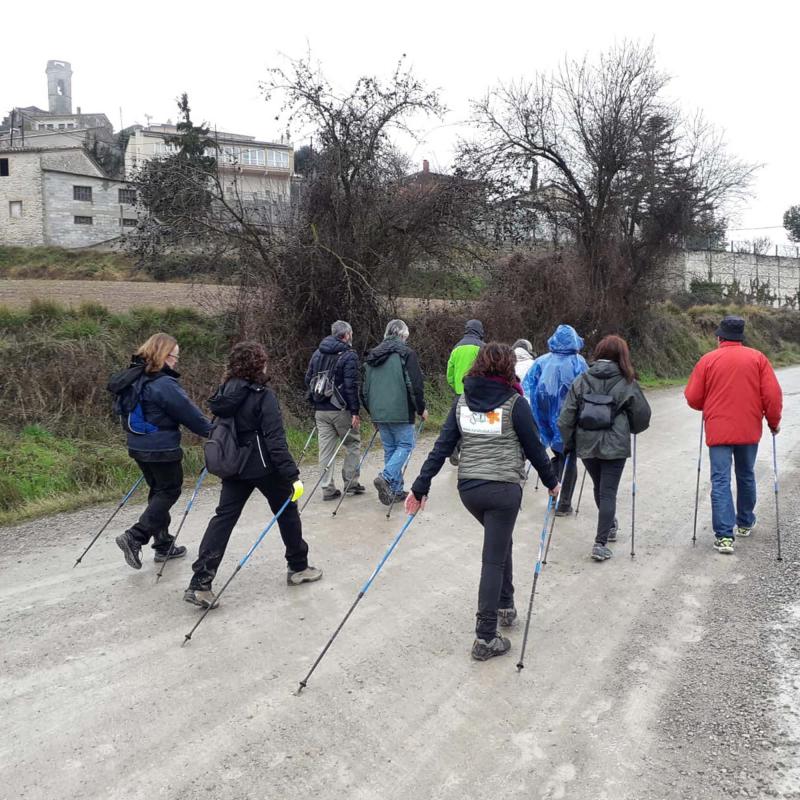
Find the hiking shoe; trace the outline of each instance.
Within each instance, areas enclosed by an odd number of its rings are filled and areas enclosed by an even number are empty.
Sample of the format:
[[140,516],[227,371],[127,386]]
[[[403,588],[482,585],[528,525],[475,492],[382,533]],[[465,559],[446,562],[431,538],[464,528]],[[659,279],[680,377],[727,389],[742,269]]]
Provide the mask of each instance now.
[[734,554],[734,542],[733,538],[727,537],[716,537],[713,545],[718,552],[725,554]]
[[187,549],[185,546],[177,546],[172,548],[171,553],[169,550],[162,552],[156,551],[154,555],[154,562],[164,562],[171,559],[180,558],[186,555]]
[[341,491],[337,489],[332,490],[334,491],[327,492],[323,492],[323,501],[331,501],[337,499],[341,496]]
[[133,538],[133,537],[128,531],[115,538],[116,543],[123,553],[126,563],[131,567],[138,570],[142,568],[141,553],[141,544]]
[[517,610],[513,607],[508,608],[501,608],[497,610],[497,614],[499,625],[502,627],[511,627],[516,624],[517,616]]
[[378,496],[381,503],[387,506],[392,505],[394,495],[388,482],[382,474],[378,474],[374,480],[373,483],[378,492]]
[[449,457],[449,461],[452,466],[458,467],[460,463],[460,456],[458,451],[454,451]]
[[557,517],[564,517],[572,515],[575,512],[571,506],[561,507],[557,508],[554,514]]
[[394,498],[395,502],[401,503],[405,501],[408,496],[409,492],[404,490],[395,493]]
[[609,542],[613,542],[617,541],[618,529],[618,522],[615,518],[614,524],[608,534],[607,541]]
[[185,590],[183,599],[187,602],[202,608],[209,608],[211,607],[218,608],[219,604],[216,596],[211,589],[194,589],[190,587]]
[[362,494],[366,492],[366,487],[358,482],[354,482],[348,487],[347,492],[348,495],[357,495]]
[[485,661],[493,657],[505,654],[510,650],[511,644],[510,640],[497,634],[489,641],[480,638],[476,638],[472,646],[471,655],[473,659],[480,661]]
[[736,535],[740,537],[749,537],[752,533],[756,526],[755,521],[750,527],[746,527],[738,526]]
[[602,544],[595,543],[591,552],[591,558],[597,561],[603,561],[613,557],[613,552],[609,548]]
[[287,585],[292,586],[296,586],[306,582],[314,582],[320,580],[323,574],[321,570],[312,566],[308,566],[306,569],[299,571],[293,571],[289,570],[287,573]]

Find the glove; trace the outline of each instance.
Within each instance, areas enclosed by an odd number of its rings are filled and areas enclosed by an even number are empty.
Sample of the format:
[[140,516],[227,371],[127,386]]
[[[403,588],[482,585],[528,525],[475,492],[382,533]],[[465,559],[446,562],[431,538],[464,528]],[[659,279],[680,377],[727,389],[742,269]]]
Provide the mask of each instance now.
[[304,492],[304,487],[302,481],[298,480],[293,483],[293,492],[291,497],[291,501],[295,502],[303,496]]

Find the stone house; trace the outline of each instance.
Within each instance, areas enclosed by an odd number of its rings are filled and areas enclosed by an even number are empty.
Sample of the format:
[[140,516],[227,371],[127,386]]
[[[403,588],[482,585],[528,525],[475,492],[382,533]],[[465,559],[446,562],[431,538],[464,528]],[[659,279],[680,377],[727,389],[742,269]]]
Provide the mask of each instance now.
[[126,182],[110,178],[82,146],[13,148],[0,144],[0,244],[23,246],[51,245],[69,248],[109,245],[128,229],[137,225],[136,194]]

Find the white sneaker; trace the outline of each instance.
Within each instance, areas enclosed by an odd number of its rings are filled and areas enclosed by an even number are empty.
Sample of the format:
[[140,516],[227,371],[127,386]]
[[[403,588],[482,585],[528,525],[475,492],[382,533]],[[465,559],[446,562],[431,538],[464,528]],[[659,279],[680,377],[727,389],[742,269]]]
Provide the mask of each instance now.
[[319,569],[309,565],[305,570],[299,571],[287,571],[287,585],[292,586],[297,586],[307,582],[315,582],[322,578],[323,572]]

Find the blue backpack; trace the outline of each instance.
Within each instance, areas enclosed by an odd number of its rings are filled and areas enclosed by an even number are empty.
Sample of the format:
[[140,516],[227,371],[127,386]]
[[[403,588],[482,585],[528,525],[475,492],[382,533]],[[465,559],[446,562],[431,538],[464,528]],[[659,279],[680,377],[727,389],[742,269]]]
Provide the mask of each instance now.
[[114,396],[113,405],[113,412],[119,419],[123,430],[127,433],[142,435],[159,431],[158,427],[148,422],[145,417],[141,403],[141,396],[144,386],[154,380],[158,379],[161,375],[147,375],[144,370],[144,365],[135,365],[111,377],[106,389]]

